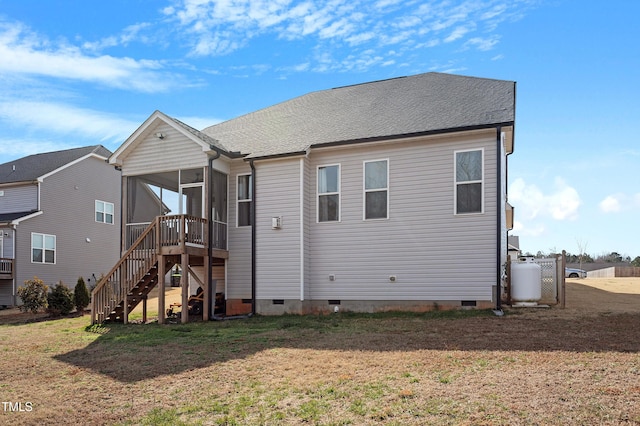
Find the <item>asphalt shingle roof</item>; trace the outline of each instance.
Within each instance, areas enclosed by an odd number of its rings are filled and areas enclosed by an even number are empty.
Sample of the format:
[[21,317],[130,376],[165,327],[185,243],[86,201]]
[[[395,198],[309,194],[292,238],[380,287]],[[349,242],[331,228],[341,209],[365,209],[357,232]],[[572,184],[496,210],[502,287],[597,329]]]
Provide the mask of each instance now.
[[85,147],[31,155],[1,164],[0,165],[0,183],[12,183],[29,181],[33,181],[40,177],[84,156],[94,153],[100,156],[107,158],[111,155],[110,151],[101,145],[94,145]]
[[337,88],[310,93],[243,116],[205,128],[203,133],[213,138],[228,150],[237,151],[248,154],[248,158],[264,157],[304,152],[310,147],[326,144],[442,132],[458,129],[481,127],[515,122],[515,82],[438,73],[426,73],[417,75]]

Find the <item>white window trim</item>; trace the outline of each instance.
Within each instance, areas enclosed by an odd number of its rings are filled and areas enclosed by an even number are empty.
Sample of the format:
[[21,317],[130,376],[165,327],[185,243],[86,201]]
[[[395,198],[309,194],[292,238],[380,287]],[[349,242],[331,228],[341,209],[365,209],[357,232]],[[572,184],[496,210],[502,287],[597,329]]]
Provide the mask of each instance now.
[[[252,177],[252,173],[242,173],[236,175],[235,198],[236,196],[236,228],[245,228],[253,226],[251,225],[239,225],[239,207],[240,203],[249,203],[251,208],[251,204],[253,201],[251,188],[253,184],[251,181]],[[239,178],[245,176],[249,176],[250,182],[251,182],[249,186],[248,190],[248,194],[249,198],[241,200],[238,198]]]
[[[31,260],[31,263],[37,264],[48,265],[57,265],[57,236],[52,234],[47,234],[32,232],[31,235],[31,244],[30,242],[31,250],[30,256]],[[41,235],[43,238],[43,243],[46,236],[47,237],[54,237],[54,263],[49,263],[44,261],[45,258],[44,247],[42,247],[43,251],[43,262],[38,262],[34,261],[33,256],[33,235]]]
[[[316,171],[316,177],[315,181],[316,185],[316,198],[315,196],[316,204],[316,223],[330,223],[341,222],[341,210],[342,206],[341,191],[341,163],[333,163],[331,164],[322,164],[317,166]],[[338,195],[338,217],[336,221],[325,221],[321,222],[319,219],[319,197],[322,195]],[[333,166],[338,166],[338,171],[337,192],[332,192],[320,193],[319,190],[318,179],[319,181],[319,172],[320,168],[332,167]]]
[[[96,199],[94,205],[94,219],[96,223],[101,223],[109,225],[114,225],[115,223],[115,204],[101,200]],[[100,221],[98,221],[96,217],[95,218],[97,212],[98,214],[97,204],[98,202],[103,203],[106,207],[107,203],[113,207],[112,221],[111,223],[104,221],[106,220]],[[107,212],[103,211],[101,212],[103,215],[103,219],[106,219],[106,213]]]
[[[362,171],[363,205],[362,216],[364,221],[373,221],[388,220],[390,216],[390,207],[389,203],[390,197],[389,180],[390,166],[390,162],[388,158],[382,158],[378,159],[372,160],[367,160],[363,161]],[[366,163],[379,162],[381,161],[386,161],[387,166],[386,169],[387,174],[386,178],[386,182],[387,186],[384,188],[369,189],[368,191],[366,188]],[[380,192],[385,190],[387,194],[387,206],[386,217],[382,218],[366,218],[366,194],[369,192]]]
[[[471,149],[455,150],[453,157],[453,178],[454,184],[453,190],[454,196],[453,211],[454,215],[459,216],[479,215],[484,214],[485,198],[485,167],[484,148],[475,148]],[[481,183],[481,208],[479,212],[459,213],[457,211],[457,188],[458,184],[457,177],[457,154],[464,152],[475,152],[480,150],[481,154],[481,179],[479,180],[461,182],[460,184],[466,184]]]

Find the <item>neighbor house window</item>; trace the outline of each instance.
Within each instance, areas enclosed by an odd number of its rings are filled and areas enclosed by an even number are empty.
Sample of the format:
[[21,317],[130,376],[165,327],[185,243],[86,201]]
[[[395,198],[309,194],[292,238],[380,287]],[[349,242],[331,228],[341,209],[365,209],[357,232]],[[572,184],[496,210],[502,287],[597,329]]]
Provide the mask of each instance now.
[[237,226],[251,226],[251,210],[253,186],[252,175],[238,175],[237,194]]
[[40,263],[55,264],[56,252],[56,235],[51,235],[36,233],[31,233],[32,243],[32,263]]
[[318,222],[340,221],[340,165],[318,166],[317,179],[318,209],[317,218]]
[[114,204],[97,200],[95,202],[95,218],[96,222],[111,224],[113,224],[114,218]]
[[388,201],[389,197],[388,184],[388,160],[377,160],[373,161],[364,161],[364,219],[384,219],[388,218]]
[[455,151],[455,214],[482,213],[483,209],[483,150],[471,150],[469,151]]

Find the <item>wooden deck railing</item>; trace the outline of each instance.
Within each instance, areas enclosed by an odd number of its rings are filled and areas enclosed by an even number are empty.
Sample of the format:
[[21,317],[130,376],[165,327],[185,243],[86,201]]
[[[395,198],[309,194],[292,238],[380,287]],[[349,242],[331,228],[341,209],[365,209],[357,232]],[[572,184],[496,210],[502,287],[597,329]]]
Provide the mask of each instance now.
[[[170,216],[160,216],[161,224],[161,240],[163,246],[181,245],[183,241],[187,244],[202,246],[206,247],[208,236],[206,219],[183,215],[172,215]],[[214,221],[213,226],[213,239],[211,243],[211,248],[227,250],[227,224],[223,222]],[[135,223],[127,224],[125,236],[127,249],[132,246],[137,239],[146,229],[150,225],[150,221],[146,223]],[[183,239],[181,239],[184,230],[186,231]]]
[[5,277],[9,279],[13,278],[14,263],[14,259],[4,258],[0,258],[0,276],[2,276],[2,278],[6,278]]

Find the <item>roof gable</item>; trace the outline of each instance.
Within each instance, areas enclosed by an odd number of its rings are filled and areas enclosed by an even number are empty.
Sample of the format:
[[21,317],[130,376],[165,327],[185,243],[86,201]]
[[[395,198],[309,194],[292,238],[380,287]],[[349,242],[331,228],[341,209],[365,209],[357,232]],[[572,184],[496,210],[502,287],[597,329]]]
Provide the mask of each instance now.
[[95,156],[106,160],[111,155],[111,151],[100,145],[89,146],[65,150],[36,154],[25,157],[12,161],[0,165],[0,183],[4,184],[8,183],[29,182],[40,180],[68,166],[89,156]]
[[436,73],[427,73],[408,77],[404,77],[314,92],[207,128],[203,132],[219,141],[231,150],[239,151],[251,158],[300,153],[314,146],[351,141],[359,141],[452,131],[456,129],[478,128],[501,124],[513,124],[515,116],[515,82]]
[[[201,148],[203,152],[217,151],[229,156],[233,155],[217,140],[210,136],[184,123],[161,112],[156,110],[111,156],[109,160],[111,164],[121,165],[128,155],[141,143],[161,125],[169,125]],[[160,139],[164,138],[162,134],[157,134]]]

